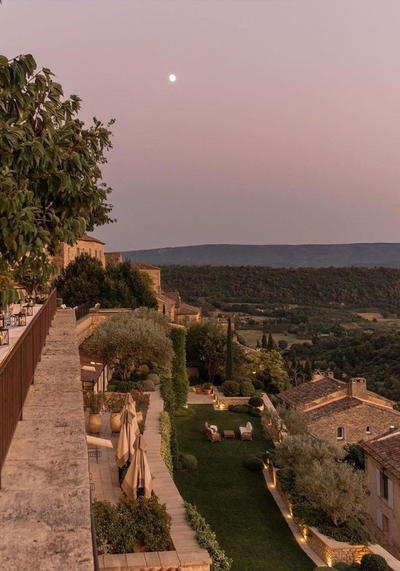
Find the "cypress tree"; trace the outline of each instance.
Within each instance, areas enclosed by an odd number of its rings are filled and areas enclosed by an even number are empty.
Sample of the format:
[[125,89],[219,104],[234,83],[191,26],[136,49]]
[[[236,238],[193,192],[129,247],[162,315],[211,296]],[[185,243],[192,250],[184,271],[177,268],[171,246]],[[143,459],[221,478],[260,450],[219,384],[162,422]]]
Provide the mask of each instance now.
[[187,402],[189,383],[186,368],[186,329],[182,328],[172,328],[170,334],[170,338],[172,342],[174,353],[172,360],[172,383],[175,407],[177,409],[183,408]]
[[259,339],[257,339],[256,348],[258,349],[262,348],[261,347]]
[[166,314],[166,307],[164,303],[162,307],[162,313],[164,317]]
[[233,380],[233,362],[232,339],[232,330],[231,319],[229,316],[228,320],[227,339],[226,367],[226,380]]
[[267,349],[267,337],[265,332],[264,331],[262,338],[262,342],[261,346],[263,349]]
[[269,333],[267,346],[267,350],[270,351],[276,350],[276,345],[273,338],[271,333]]
[[312,369],[310,361],[307,359],[304,370],[304,373],[307,381],[311,381],[312,379]]

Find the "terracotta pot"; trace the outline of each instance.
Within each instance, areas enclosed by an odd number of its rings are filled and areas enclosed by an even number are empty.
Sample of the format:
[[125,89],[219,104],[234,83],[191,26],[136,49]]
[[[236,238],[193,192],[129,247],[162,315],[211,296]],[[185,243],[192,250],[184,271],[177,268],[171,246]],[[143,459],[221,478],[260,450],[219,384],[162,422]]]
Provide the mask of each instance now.
[[101,414],[99,413],[97,414],[90,414],[89,417],[89,432],[92,434],[99,434],[101,430]]
[[119,433],[120,431],[120,422],[121,412],[112,412],[110,416],[110,425],[111,431],[115,433]]
[[204,389],[204,393],[207,395],[210,395],[212,391],[211,387],[210,389]]
[[202,388],[196,388],[196,394],[201,394],[202,392]]

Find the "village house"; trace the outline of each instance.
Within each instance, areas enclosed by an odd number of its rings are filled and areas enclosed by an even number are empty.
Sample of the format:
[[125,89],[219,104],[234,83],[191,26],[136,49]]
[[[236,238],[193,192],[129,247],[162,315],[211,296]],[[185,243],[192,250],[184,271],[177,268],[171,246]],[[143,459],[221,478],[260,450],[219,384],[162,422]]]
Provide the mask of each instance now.
[[67,267],[69,263],[73,262],[75,258],[82,254],[87,254],[92,257],[98,259],[102,264],[104,268],[106,264],[104,249],[104,242],[90,236],[84,235],[80,238],[79,238],[73,246],[63,243],[60,246],[59,252],[53,258],[54,262],[60,270],[61,270]]
[[390,429],[400,427],[400,413],[393,409],[396,403],[367,390],[367,384],[364,378],[352,378],[347,383],[334,378],[332,372],[322,373],[318,372],[311,381],[299,385],[277,395],[281,402],[287,406],[303,411],[308,417],[310,433],[323,437],[340,446],[351,443],[369,440],[386,432]]
[[372,439],[363,445],[365,452],[365,466],[368,490],[369,490],[368,505],[369,518],[366,523],[371,532],[381,545],[396,558],[400,558],[400,430],[392,430],[387,433]]

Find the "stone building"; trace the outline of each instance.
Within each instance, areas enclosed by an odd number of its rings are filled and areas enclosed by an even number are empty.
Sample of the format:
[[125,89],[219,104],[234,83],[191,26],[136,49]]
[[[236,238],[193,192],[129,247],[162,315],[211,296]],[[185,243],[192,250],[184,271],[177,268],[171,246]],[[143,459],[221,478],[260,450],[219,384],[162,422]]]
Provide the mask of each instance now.
[[104,268],[105,265],[104,243],[93,237],[85,235],[76,241],[75,245],[71,246],[63,242],[60,247],[59,253],[52,258],[60,270],[66,268],[70,262],[74,261],[76,257],[84,253],[89,255],[101,261]]
[[153,291],[157,294],[161,293],[161,268],[148,264],[140,262],[131,262],[133,267],[143,273],[147,274],[151,278]]
[[162,292],[162,294],[157,296],[159,307],[159,311],[163,311],[163,306],[169,309],[174,316],[172,320],[177,323],[186,324],[201,321],[201,308],[182,302],[180,295],[178,291],[171,292]]
[[110,263],[114,263],[115,264],[120,263],[123,261],[121,252],[105,252],[105,262],[106,264]]
[[366,456],[366,476],[369,493],[368,502],[368,509],[369,517],[366,523],[371,532],[381,545],[395,557],[400,559],[400,430],[395,430],[374,438],[363,445]]
[[350,443],[369,440],[388,431],[391,427],[396,428],[400,427],[400,413],[393,409],[395,403],[367,390],[367,384],[365,378],[353,378],[347,383],[334,378],[332,372],[317,374],[312,381],[304,383],[279,394],[278,398],[286,405],[302,411],[307,415],[309,423],[309,431],[317,436],[321,436],[340,446]]

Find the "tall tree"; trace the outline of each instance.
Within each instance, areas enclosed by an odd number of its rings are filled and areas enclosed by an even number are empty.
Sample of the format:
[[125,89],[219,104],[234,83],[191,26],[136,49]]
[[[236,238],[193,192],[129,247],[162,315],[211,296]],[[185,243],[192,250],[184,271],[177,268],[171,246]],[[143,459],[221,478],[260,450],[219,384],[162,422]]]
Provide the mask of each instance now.
[[231,317],[228,318],[227,337],[226,362],[226,380],[233,380],[233,361],[232,338],[232,330]]
[[269,351],[261,349],[260,351],[251,353],[248,359],[248,374],[266,383],[267,389],[271,392],[281,392],[291,387],[290,384],[288,375],[282,355],[277,351]]
[[310,361],[307,358],[304,369],[305,380],[307,381],[311,381],[313,376],[313,372]]
[[262,341],[261,345],[262,349],[267,349],[267,337],[265,331],[262,336]]
[[274,340],[271,333],[269,333],[268,337],[267,350],[270,351],[276,351],[277,348]]
[[173,327],[171,330],[169,336],[172,342],[172,346],[174,353],[172,360],[172,383],[174,395],[174,402],[177,409],[183,408],[187,403],[189,384],[186,368],[186,329]]
[[112,148],[109,127],[113,122],[105,126],[96,118],[88,129],[78,116],[81,100],[75,94],[64,100],[62,86],[53,80],[54,74],[47,68],[38,71],[34,58],[30,54],[11,59],[0,55],[0,290],[3,303],[13,295],[12,283],[17,276],[23,276],[29,272],[34,275],[47,272],[51,263],[50,256],[56,253],[61,242],[72,245],[86,230],[111,221],[108,215],[111,207],[107,202],[107,196],[111,189],[102,182],[101,165],[106,162],[105,152]]
[[257,339],[256,345],[256,349],[260,349],[261,347],[259,339]]

